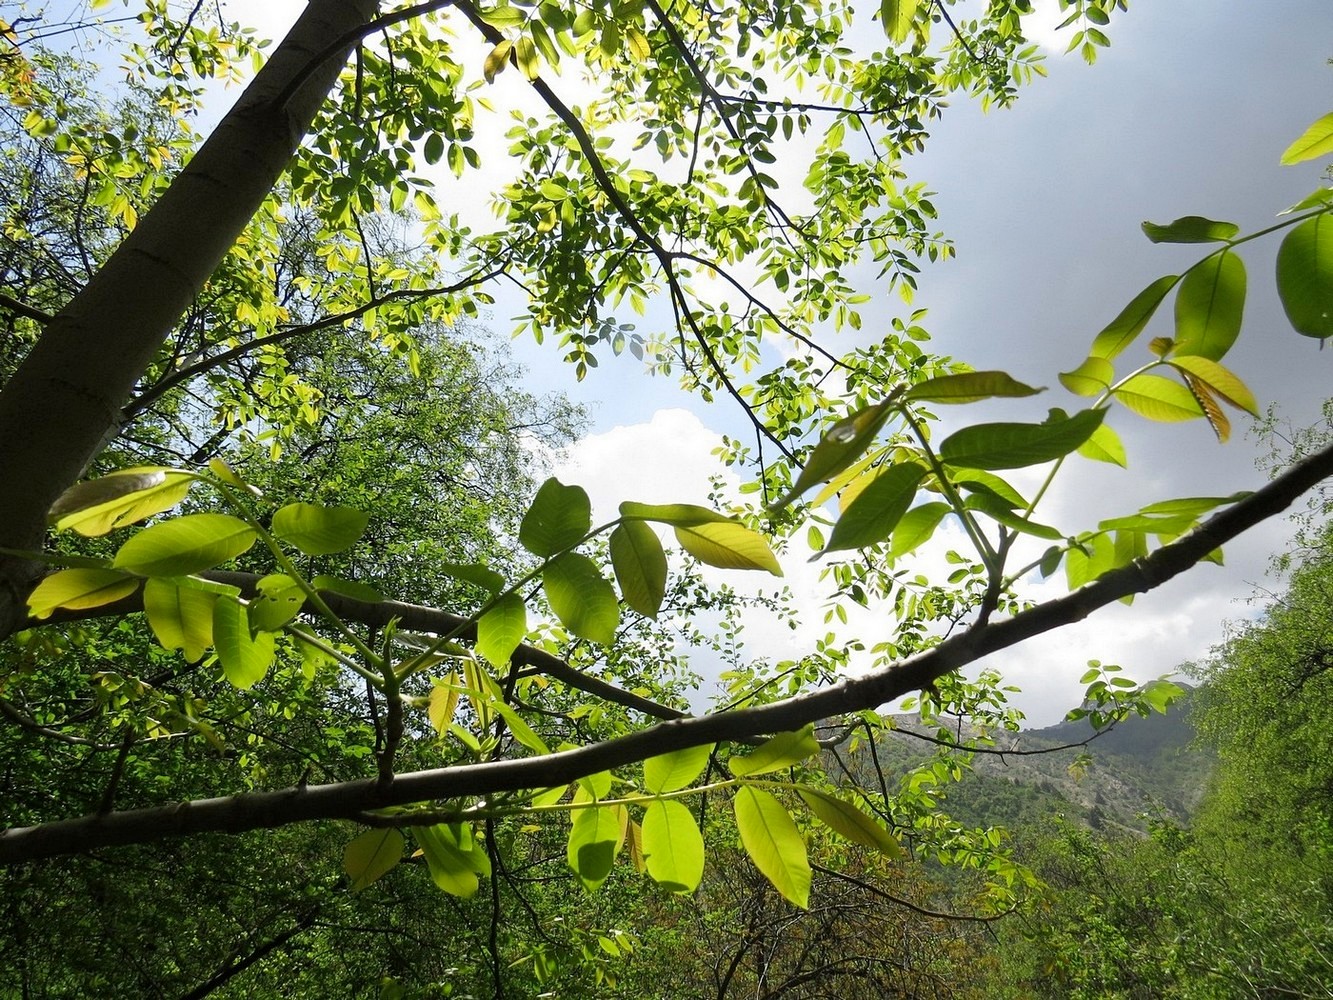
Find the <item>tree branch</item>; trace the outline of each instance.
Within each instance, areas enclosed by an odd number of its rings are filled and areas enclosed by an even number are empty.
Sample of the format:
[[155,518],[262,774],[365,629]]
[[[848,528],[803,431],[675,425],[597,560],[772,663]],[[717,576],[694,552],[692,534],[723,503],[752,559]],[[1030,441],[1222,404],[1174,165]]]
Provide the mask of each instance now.
[[345,819],[365,811],[441,799],[469,799],[501,792],[554,787],[600,771],[621,767],[657,755],[694,746],[798,729],[809,722],[878,706],[913,691],[988,654],[1087,617],[1096,610],[1129,595],[1148,592],[1188,570],[1220,546],[1286,508],[1320,481],[1333,475],[1332,444],[1298,464],[1234,506],[1216,514],[1188,534],[1066,596],[1026,610],[1006,620],[976,626],[908,659],[831,687],[764,706],[666,722],[607,742],[547,755],[399,774],[387,789],[374,779],[245,794],[51,822],[33,827],[11,829],[0,834],[0,863],[12,863],[208,831],[238,832],[318,819]]

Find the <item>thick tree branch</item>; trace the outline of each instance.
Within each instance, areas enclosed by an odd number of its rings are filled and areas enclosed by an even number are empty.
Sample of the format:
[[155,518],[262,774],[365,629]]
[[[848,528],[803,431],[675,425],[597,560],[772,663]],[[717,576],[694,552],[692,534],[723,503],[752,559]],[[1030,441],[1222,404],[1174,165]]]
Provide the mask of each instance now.
[[926,686],[947,673],[1034,636],[1082,620],[1096,610],[1129,595],[1148,592],[1193,567],[1220,546],[1291,505],[1300,496],[1333,473],[1333,445],[1309,457],[1234,506],[1211,517],[1194,531],[1066,596],[1032,608],[1006,620],[976,626],[902,662],[831,687],[764,706],[671,721],[606,742],[550,755],[399,774],[387,789],[374,779],[231,796],[48,823],[0,833],[0,863],[11,863],[208,831],[238,832],[317,819],[349,818],[370,810],[442,799],[472,799],[507,791],[548,788],[674,750],[800,728],[809,722],[875,707]]

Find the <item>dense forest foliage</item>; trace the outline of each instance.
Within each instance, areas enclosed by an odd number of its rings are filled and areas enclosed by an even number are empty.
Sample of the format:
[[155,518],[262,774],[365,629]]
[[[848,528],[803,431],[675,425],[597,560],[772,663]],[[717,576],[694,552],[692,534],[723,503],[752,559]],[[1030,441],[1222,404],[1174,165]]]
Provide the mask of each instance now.
[[[1326,996],[1333,977],[1327,623],[1333,537],[1311,520],[1282,597],[1198,668],[1190,715],[1217,765],[1200,801],[1184,781],[1143,830],[1106,800],[1076,807],[1053,780],[1025,791],[977,780],[1012,748],[1022,721],[999,674],[963,667],[1184,573],[1333,475],[1333,448],[1314,431],[1256,492],[1159,500],[1094,525],[1049,526],[1038,509],[1053,482],[1079,461],[1129,464],[1109,416],[1197,421],[1220,440],[1257,401],[1223,359],[1240,335],[1252,244],[1273,234],[1277,292],[1296,335],[1333,337],[1333,188],[1324,185],[1262,232],[1194,215],[1143,227],[1151,242],[1200,245],[1198,259],[1133,295],[1061,381],[1064,404],[938,434],[938,410],[988,400],[1021,408],[1043,389],[933,353],[921,312],[874,322],[886,335],[835,355],[824,335],[870,323],[858,264],[910,299],[920,266],[953,254],[927,194],[901,167],[953,98],[1005,106],[1042,72],[1026,0],[886,0],[868,13],[837,4],[311,0],[286,38],[270,47],[198,5],[94,2],[69,9],[23,5],[0,21],[0,725],[0,997],[645,997]],[[578,436],[584,416],[564,398],[534,396],[483,321],[500,283],[523,291],[522,328],[584,375],[609,353],[627,352],[705,398],[731,399],[754,431],[753,443],[727,439],[720,458],[748,482],[712,505],[623,503],[613,521],[594,526],[587,492],[547,476],[546,457]],[[779,623],[812,610],[719,584],[717,572],[770,574],[803,557],[821,560],[832,621],[861,606],[884,609],[883,631],[778,662],[746,659],[739,637],[749,610]],[[1096,737],[1168,709],[1186,689],[1091,660],[1070,718]],[[1125,0],[1059,0],[1070,50],[1093,62]],[[483,232],[447,207],[459,181],[485,188],[499,223]],[[719,704],[699,713],[691,649],[726,664]],[[1333,115],[1293,138],[1288,163],[1333,152]],[[245,89],[206,137],[195,131],[222,81]],[[1062,576],[1069,594],[1035,604],[1024,581]],[[948,569],[931,579],[910,560],[935,545]],[[1139,338],[1170,299],[1169,335]],[[120,35],[98,18],[108,7],[131,15]],[[911,725],[884,709],[909,696]],[[507,173],[480,165],[498,146]],[[805,184],[779,183],[779,160]],[[1010,481],[1037,468],[1035,491]]]

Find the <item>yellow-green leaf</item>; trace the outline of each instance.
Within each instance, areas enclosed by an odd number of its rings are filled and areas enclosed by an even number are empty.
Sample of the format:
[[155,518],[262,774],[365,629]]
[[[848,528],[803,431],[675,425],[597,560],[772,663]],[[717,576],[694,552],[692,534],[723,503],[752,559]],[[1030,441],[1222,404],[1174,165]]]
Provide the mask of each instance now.
[[543,571],[543,586],[550,606],[562,623],[575,635],[606,645],[613,644],[619,619],[619,606],[614,590],[591,560],[578,553],[567,552],[548,564]]
[[105,606],[133,593],[139,585],[139,580],[116,570],[107,568],[73,568],[60,570],[45,577],[28,597],[29,612],[34,618],[43,619],[60,607],[76,610]]
[[888,538],[910,505],[926,472],[925,467],[912,461],[890,466],[876,476],[851,501],[834,526],[826,551],[835,551],[869,546]]
[[175,507],[187,494],[194,480],[190,474],[164,467],[137,467],[119,471],[90,481],[78,483],[63,492],[50,509],[48,517],[56,531],[72,530],[88,538],[104,535],[117,528],[137,522]]
[[1246,272],[1240,257],[1230,250],[1223,250],[1202,261],[1186,274],[1177,293],[1175,307],[1175,353],[1198,355],[1217,361],[1227,353],[1240,332],[1246,295]]
[[188,662],[198,661],[213,643],[213,606],[219,595],[188,586],[179,586],[173,579],[151,578],[145,582],[143,598],[144,609],[151,629],[161,645],[167,649],[180,649]]
[[821,790],[811,787],[799,787],[797,792],[819,819],[827,826],[846,839],[864,846],[895,857],[902,854],[902,848],[898,841],[874,819],[853,804]]
[[813,735],[813,724],[808,724],[800,730],[780,733],[766,741],[746,756],[733,756],[727,763],[734,776],[743,777],[773,772],[793,765],[817,753],[819,746]]
[[921,0],[881,0],[880,15],[885,34],[896,44],[900,44],[907,40],[915,16]]
[[1033,387],[1017,381],[1003,371],[974,371],[935,377],[911,387],[904,395],[904,399],[945,404],[965,404],[990,398],[1030,396],[1044,391],[1044,387]]
[[515,593],[509,593],[498,599],[478,620],[476,651],[497,667],[503,667],[508,664],[511,657],[526,635],[527,629],[526,607],[522,597]]
[[672,800],[650,802],[646,807],[642,824],[642,849],[649,875],[670,892],[691,892],[697,887],[702,877],[704,865],[704,842],[694,818],[689,809],[680,802]]
[[272,517],[271,530],[276,537],[293,545],[306,555],[325,555],[340,552],[352,546],[363,534],[369,522],[369,514],[352,508],[337,506],[328,507],[309,503],[293,503],[280,508]]
[[1076,368],[1068,372],[1060,373],[1058,377],[1062,385],[1071,392],[1080,395],[1090,397],[1099,395],[1107,389],[1114,379],[1114,367],[1105,357],[1089,356]]
[[705,564],[724,569],[764,570],[780,577],[782,570],[767,543],[762,536],[738,523],[728,521],[699,524],[691,527],[677,526],[673,528],[677,540],[688,553]]
[[1258,404],[1251,390],[1231,371],[1216,361],[1197,355],[1183,355],[1170,359],[1171,366],[1189,374],[1202,383],[1213,393],[1238,409],[1259,417]]
[[405,841],[401,833],[395,828],[370,829],[351,841],[344,848],[343,863],[344,870],[351,880],[351,891],[359,891],[375,881],[398,865],[402,857]]
[[1314,121],[1283,153],[1280,160],[1283,165],[1289,165],[1327,155],[1333,155],[1333,111]]
[[653,794],[660,794],[685,788],[698,777],[706,765],[712,749],[712,744],[704,744],[649,758],[644,761],[644,789]]
[[1178,275],[1168,275],[1157,279],[1135,297],[1095,338],[1090,351],[1090,356],[1109,360],[1114,358],[1133,342],[1142,331],[1166,295],[1180,279]]
[[802,909],[808,907],[811,871],[803,838],[786,810],[777,799],[767,792],[746,785],[737,790],[733,802],[734,812],[742,845],[756,866],[785,899]]
[[1114,396],[1130,410],[1149,419],[1161,422],[1172,422],[1194,419],[1204,415],[1199,403],[1186,387],[1173,380],[1160,376],[1141,374],[1131,377],[1115,390]]
[[1124,446],[1116,432],[1103,422],[1077,450],[1077,454],[1090,459],[1127,467],[1127,457]]
[[252,637],[245,607],[235,597],[223,596],[215,600],[213,608],[213,640],[227,680],[237,688],[248,689],[263,678],[275,658],[275,642],[273,633],[261,632]]
[[145,576],[183,576],[210,569],[247,551],[257,538],[256,533],[246,522],[230,515],[211,513],[187,515],[146,527],[130,538],[121,546],[113,561],[114,567]]
[[655,532],[643,521],[625,520],[613,531],[609,539],[609,549],[614,571],[625,601],[635,610],[649,617],[656,617],[664,598],[667,578],[667,562],[664,550]]

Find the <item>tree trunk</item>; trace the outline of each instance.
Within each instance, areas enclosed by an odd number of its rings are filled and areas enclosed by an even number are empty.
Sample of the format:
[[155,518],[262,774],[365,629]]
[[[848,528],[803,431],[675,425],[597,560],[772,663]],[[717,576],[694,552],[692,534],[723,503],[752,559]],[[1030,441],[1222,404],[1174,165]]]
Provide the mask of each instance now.
[[[0,548],[32,550],[42,547],[47,511],[59,494],[76,480],[119,429],[121,408],[165,339],[283,173],[336,80],[359,33],[377,13],[377,0],[313,0],[229,113],[157,203],[88,284],[53,318],[35,347],[0,395]],[[0,556],[0,639],[23,625],[27,592],[43,567],[20,559]]]

